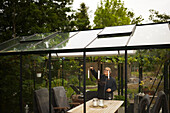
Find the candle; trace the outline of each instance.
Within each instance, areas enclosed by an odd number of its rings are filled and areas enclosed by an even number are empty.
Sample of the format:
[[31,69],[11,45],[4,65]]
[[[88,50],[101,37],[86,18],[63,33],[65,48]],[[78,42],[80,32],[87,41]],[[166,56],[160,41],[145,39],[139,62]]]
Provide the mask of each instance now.
[[100,79],[100,70],[98,70],[98,79]]
[[90,77],[90,72],[88,68],[88,80]]
[[108,70],[108,79],[110,79],[110,74]]
[[41,73],[37,73],[37,77],[41,77]]

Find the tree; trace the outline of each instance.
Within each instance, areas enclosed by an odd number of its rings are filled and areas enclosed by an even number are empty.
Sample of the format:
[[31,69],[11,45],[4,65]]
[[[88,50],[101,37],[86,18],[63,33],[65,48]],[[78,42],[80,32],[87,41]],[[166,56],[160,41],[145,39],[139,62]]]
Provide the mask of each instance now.
[[91,28],[89,19],[87,11],[88,9],[88,7],[86,7],[85,3],[81,3],[80,5],[80,9],[77,10],[80,12],[76,12],[75,17],[75,21],[76,29],[81,30],[90,29]]
[[[168,22],[170,19],[170,15],[168,15],[164,13],[165,14],[160,14],[159,11],[157,11],[152,9],[148,10],[150,11],[151,15],[149,15],[149,20],[153,21],[154,23],[163,22]],[[161,63],[164,63],[168,62],[169,59],[170,61],[170,55],[169,57],[170,51],[170,49],[162,50],[158,50],[160,49],[153,51],[148,52],[150,53],[148,54],[152,54],[155,56],[153,57],[158,56],[160,56],[156,59],[160,60],[160,63],[161,61],[160,65],[163,65]],[[156,62],[157,64],[157,61]]]
[[108,26],[112,26],[125,25],[130,24],[130,18],[126,15],[128,15],[127,8],[124,7],[124,3],[121,2],[121,0],[104,0],[104,4],[102,0],[100,4],[101,5],[99,8],[99,5],[96,11],[95,10],[95,15],[94,20],[95,28],[102,28]]
[[101,1],[100,6],[99,5],[96,11],[95,10],[95,15],[94,20],[95,28],[102,28],[108,26],[115,26],[124,25],[133,24],[137,24],[141,23],[144,19],[140,16],[135,18],[134,15],[136,14],[132,13],[134,12],[128,11],[128,9],[124,7],[124,3],[120,0],[103,0],[105,1]]
[[73,0],[46,0],[4,0],[0,1],[0,33],[1,31],[0,38],[0,42],[2,42],[9,39],[14,38],[18,36],[29,35],[36,33],[40,33],[58,31],[68,31],[70,28],[70,22],[71,16],[67,15],[68,12],[71,12],[71,8],[70,5],[72,4]]
[[149,20],[150,20],[156,23],[159,22],[168,22],[170,19],[170,15],[168,15],[164,13],[165,14],[160,14],[159,11],[158,11],[151,9],[148,11],[152,14],[149,16]]
[[131,24],[142,24],[143,19],[144,20],[141,15],[137,17],[135,17],[135,14],[133,12],[129,11],[128,10],[128,15],[131,19]]

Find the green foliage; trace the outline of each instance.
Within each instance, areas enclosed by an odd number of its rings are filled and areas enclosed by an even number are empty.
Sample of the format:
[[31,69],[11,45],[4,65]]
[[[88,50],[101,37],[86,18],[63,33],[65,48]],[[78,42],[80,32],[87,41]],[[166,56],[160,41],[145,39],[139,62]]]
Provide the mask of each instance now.
[[131,17],[131,24],[141,24],[144,19],[143,19],[141,15],[137,17],[135,17],[135,15],[132,11],[128,11],[128,14],[127,14],[130,19]]
[[148,49],[146,50],[140,50],[136,52],[136,56],[135,56],[140,64],[145,68],[143,68],[144,70],[142,71],[155,71],[155,69],[158,71],[161,65],[168,61],[170,52],[170,49]]
[[131,21],[129,17],[128,18],[128,13],[127,8],[124,7],[124,3],[121,2],[121,0],[103,0],[105,1],[101,1],[100,6],[99,5],[96,11],[95,10],[95,15],[94,20],[95,28],[103,28],[107,26],[112,26],[125,25],[130,24],[130,20]]
[[79,82],[78,78],[76,77],[78,76],[70,76],[68,77],[69,81],[69,84],[73,84],[74,86],[78,86]]
[[73,0],[60,0],[56,1],[46,0],[30,0],[3,0],[1,1],[0,2],[0,10],[1,8],[0,17],[0,32],[1,30],[0,38],[0,42],[2,42],[9,39],[14,38],[18,36],[23,36],[32,34],[37,33],[41,33],[59,31],[66,31],[71,30],[72,27],[70,27],[71,25],[70,20],[73,18],[72,15],[67,15],[71,10],[70,5],[72,4]]
[[[18,56],[4,56],[6,57],[1,57],[0,62],[0,93],[0,98],[1,102],[0,105],[1,112],[5,113],[10,112],[10,111],[19,112],[18,108],[19,103],[18,99],[19,99],[19,69],[19,63]],[[6,106],[8,106],[8,110],[7,108]]]
[[77,30],[83,30],[90,29],[91,28],[89,19],[87,11],[88,9],[88,7],[86,7],[85,3],[81,3],[80,5],[80,9],[77,10],[80,12],[76,12],[75,17],[75,25]]
[[161,22],[168,22],[170,19],[170,15],[168,15],[164,13],[165,14],[160,14],[159,11],[158,11],[151,9],[148,11],[152,14],[149,16],[149,20],[150,20],[156,23]]
[[98,6],[96,12],[95,10],[94,24],[95,24],[94,28],[103,28],[109,26],[117,26],[121,25],[136,24],[141,24],[144,19],[143,19],[141,15],[137,17],[135,17],[135,14],[131,11],[130,11],[125,7],[124,6],[124,2],[123,2],[120,0],[101,0],[100,6]]
[[[10,112],[19,112],[19,105],[20,89],[19,84],[20,86],[20,56],[6,56],[2,57],[1,55],[0,64],[0,99],[1,101],[0,106],[1,112],[7,113]],[[44,59],[45,58],[40,56],[34,55],[36,56],[30,55],[24,56],[23,54],[22,59],[23,59],[22,68],[22,80],[23,92],[23,105],[24,107],[27,103],[30,107],[30,110],[34,109],[33,108],[33,103],[34,85],[34,79],[35,73],[34,69],[36,65],[33,64],[36,63],[41,63]],[[35,87],[37,88],[39,86],[38,83]],[[8,110],[7,108],[8,105]]]

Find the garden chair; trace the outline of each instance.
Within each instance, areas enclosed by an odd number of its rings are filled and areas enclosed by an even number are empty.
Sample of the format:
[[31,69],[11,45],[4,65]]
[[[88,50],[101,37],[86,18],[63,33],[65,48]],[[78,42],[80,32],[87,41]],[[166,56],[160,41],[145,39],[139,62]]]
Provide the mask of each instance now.
[[[35,90],[34,94],[35,92],[35,100],[38,113],[49,113],[49,92],[47,88],[42,88],[44,89]],[[54,109],[52,105],[51,106],[51,113],[54,113]]]
[[54,94],[55,106],[58,106],[53,108],[58,109],[57,112],[62,113],[60,112],[65,112],[70,109],[70,105],[76,106],[80,104],[81,103],[68,103],[67,99],[66,92],[63,86],[58,86],[60,87],[56,87],[52,88],[53,94]]
[[[97,91],[86,91],[86,101],[91,100],[93,98],[97,98]],[[77,86],[77,87],[81,92],[83,95],[84,88],[82,87]]]
[[74,90],[76,94],[80,94],[80,90],[79,92],[78,88],[71,84],[70,87]]
[[168,103],[166,95],[163,91],[159,91],[161,92],[158,92],[158,96],[154,105],[150,111],[150,113],[159,113],[159,112],[162,107],[162,113],[169,113],[168,108]]
[[150,103],[150,99],[148,94],[147,94],[140,100],[139,107],[139,113],[147,113],[147,107],[148,107]]
[[84,90],[83,87],[76,86],[79,90],[82,94]]

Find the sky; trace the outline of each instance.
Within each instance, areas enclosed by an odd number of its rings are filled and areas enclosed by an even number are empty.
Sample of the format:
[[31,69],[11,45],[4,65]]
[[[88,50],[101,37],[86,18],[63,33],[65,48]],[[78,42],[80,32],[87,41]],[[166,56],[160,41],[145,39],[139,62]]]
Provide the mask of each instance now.
[[[160,14],[167,13],[165,14],[170,15],[170,8],[169,3],[170,5],[170,0],[121,0],[124,1],[124,6],[130,10],[131,11],[135,13],[135,17],[137,17],[141,15],[144,19],[145,20],[141,23],[151,23],[148,19],[150,14],[149,9],[153,9],[160,12]],[[88,12],[90,20],[91,25],[93,25],[94,13],[97,8],[98,5],[100,5],[100,1],[102,0],[74,0],[73,5],[73,9],[78,10],[76,9],[80,8],[80,4],[83,2],[85,3],[88,8],[89,6]]]

